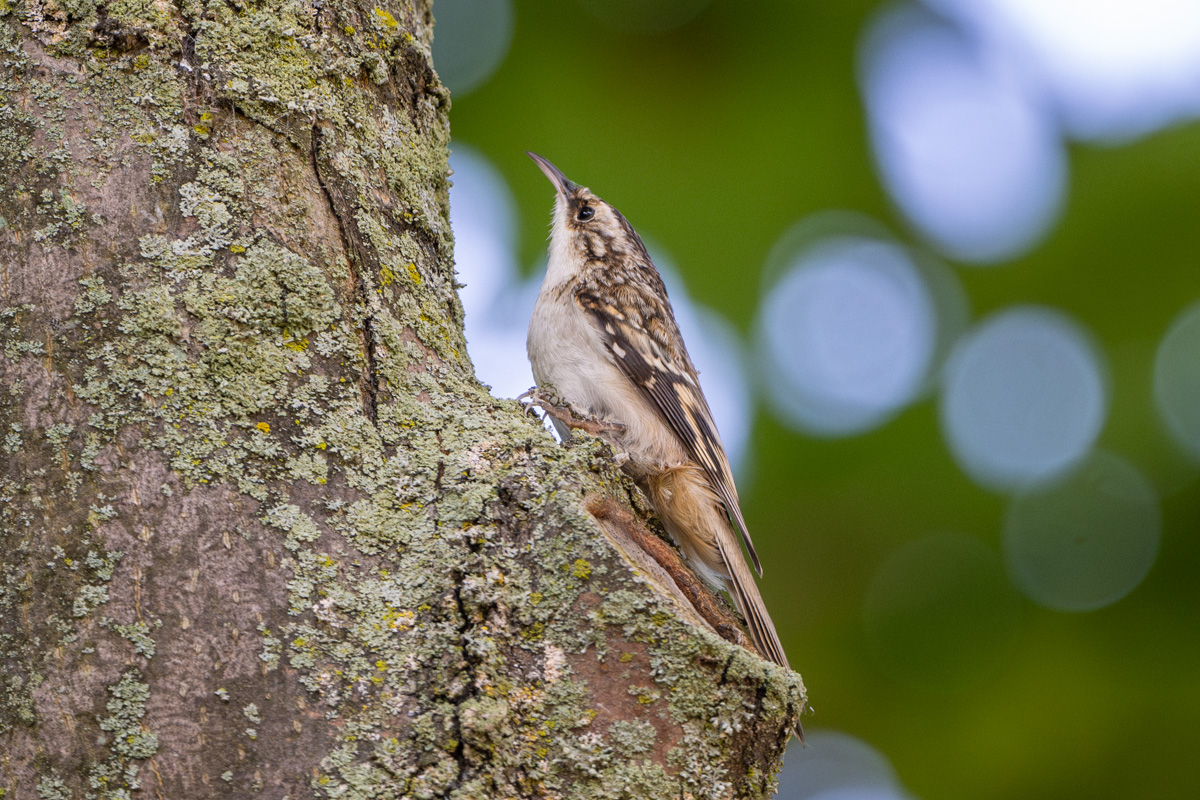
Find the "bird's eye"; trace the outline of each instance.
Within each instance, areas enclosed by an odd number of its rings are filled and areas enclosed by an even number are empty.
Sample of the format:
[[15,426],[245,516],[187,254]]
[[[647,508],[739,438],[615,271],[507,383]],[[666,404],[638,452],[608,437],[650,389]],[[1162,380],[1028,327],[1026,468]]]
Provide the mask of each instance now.
[[587,221],[591,219],[595,216],[595,210],[591,207],[586,205],[581,207],[577,213],[577,219],[581,221]]

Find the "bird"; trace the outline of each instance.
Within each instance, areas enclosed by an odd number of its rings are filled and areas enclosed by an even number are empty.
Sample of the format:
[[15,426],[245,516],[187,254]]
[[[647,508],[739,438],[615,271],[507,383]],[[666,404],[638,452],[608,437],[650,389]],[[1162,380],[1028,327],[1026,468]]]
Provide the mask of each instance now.
[[747,623],[751,641],[762,656],[789,670],[787,657],[742,551],[739,535],[760,577],[763,571],[742,513],[729,461],[676,320],[662,279],[638,233],[616,208],[568,178],[545,157],[526,151],[556,189],[547,270],[531,316],[526,349],[537,385],[527,393],[530,402],[544,408],[562,438],[569,438],[571,428],[582,428],[610,442],[623,468],[645,492],[661,522],[697,575],[714,589],[727,591]]

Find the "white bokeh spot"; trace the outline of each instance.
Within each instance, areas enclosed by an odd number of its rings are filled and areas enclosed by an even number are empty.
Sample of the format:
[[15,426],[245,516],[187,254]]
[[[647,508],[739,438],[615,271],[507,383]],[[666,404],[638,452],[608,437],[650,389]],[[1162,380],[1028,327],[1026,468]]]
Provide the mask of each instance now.
[[1020,307],[1001,312],[983,321],[957,345],[945,366],[940,410],[944,434],[959,465],[978,483],[989,488],[1005,491],[1048,480],[1072,467],[1088,454],[1104,424],[1108,405],[1106,378],[1100,355],[1083,330],[1060,312],[1038,307]]
[[886,241],[852,237],[837,237],[815,244],[800,254],[763,301],[759,325],[768,388],[774,406],[787,421],[809,433],[834,436],[857,433],[879,425],[918,395],[934,360],[937,343],[937,316],[934,300],[919,271],[902,247]]
[[1180,120],[1200,115],[1200,3],[1190,0],[952,0],[925,0],[926,4],[956,19],[988,48],[1019,64],[1053,101],[1069,134],[1074,138],[1113,141],[1130,140]]
[[513,36],[514,12],[511,0],[438,0],[436,11],[436,28],[432,50],[438,75],[456,98],[466,95],[489,80],[508,54]]
[[967,262],[992,263],[1016,257],[1037,245],[1057,220],[1065,192],[1067,173],[1066,156],[1051,118],[1033,100],[1008,65],[979,51],[959,30],[912,6],[885,11],[872,25],[861,46],[861,82],[876,160],[890,194],[911,222],[945,254]]
[[1194,459],[1200,462],[1200,301],[1190,306],[1176,318],[1158,348],[1154,370],[1154,397],[1156,405],[1169,433],[1178,446]]
[[903,789],[888,759],[867,743],[843,732],[817,729],[806,732],[806,746],[801,747],[794,741],[790,744],[779,777],[779,789],[775,800],[906,800],[909,796]]
[[1148,479],[1126,460],[1105,452],[1097,452],[1072,473],[1047,485],[1017,496],[1010,502],[1004,530],[1004,549],[1010,576],[1023,593],[1042,606],[1065,611],[1090,611],[1110,605],[1125,596],[1141,583],[1155,561],[1161,535],[1162,519],[1158,497]]

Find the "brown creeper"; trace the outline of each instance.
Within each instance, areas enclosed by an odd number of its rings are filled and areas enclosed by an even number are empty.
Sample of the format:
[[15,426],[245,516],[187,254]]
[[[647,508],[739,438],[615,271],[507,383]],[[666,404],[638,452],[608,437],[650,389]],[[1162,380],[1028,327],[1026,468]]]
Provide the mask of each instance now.
[[569,427],[583,427],[613,444],[626,469],[646,492],[662,522],[696,572],[712,587],[728,591],[748,624],[753,643],[765,657],[787,668],[787,659],[738,542],[738,532],[761,576],[761,567],[742,515],[728,460],[694,368],[685,348],[662,280],[638,234],[615,208],[565,177],[552,163],[534,153],[528,153],[557,188],[548,269],[531,317],[527,341],[528,354],[538,387],[553,387],[567,407],[591,418],[579,421],[544,401],[555,427],[566,437]]

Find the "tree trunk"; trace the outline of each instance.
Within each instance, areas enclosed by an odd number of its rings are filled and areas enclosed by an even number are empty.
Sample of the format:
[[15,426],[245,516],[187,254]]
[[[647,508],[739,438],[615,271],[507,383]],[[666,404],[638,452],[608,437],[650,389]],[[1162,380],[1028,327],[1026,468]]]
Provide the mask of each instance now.
[[3,547],[0,577],[0,797],[11,798],[303,798],[764,797],[804,696],[800,679],[725,641],[634,541],[645,533],[625,508],[638,498],[598,440],[562,447],[512,402],[493,400],[475,381],[463,338],[447,210],[447,95],[429,64],[432,17],[427,3],[296,0],[0,0],[0,521]]

